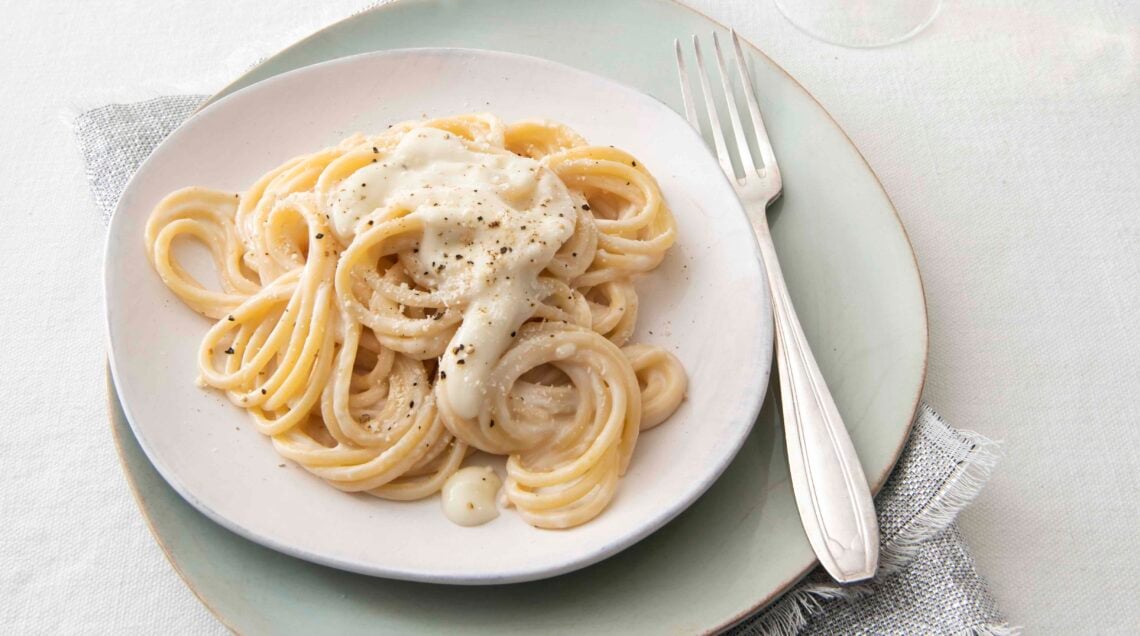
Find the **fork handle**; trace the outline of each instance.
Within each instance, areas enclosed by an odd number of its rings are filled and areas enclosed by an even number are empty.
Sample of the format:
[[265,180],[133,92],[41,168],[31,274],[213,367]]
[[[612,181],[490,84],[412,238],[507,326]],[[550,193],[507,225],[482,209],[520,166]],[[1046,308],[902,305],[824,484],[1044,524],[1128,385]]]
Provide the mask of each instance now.
[[826,571],[839,583],[852,583],[872,577],[877,569],[879,556],[879,531],[871,494],[859,460],[845,426],[806,339],[791,300],[778,261],[765,218],[753,222],[764,260],[771,292],[776,334],[776,352],[780,384],[780,393],[789,467],[795,498],[803,526],[813,550]]

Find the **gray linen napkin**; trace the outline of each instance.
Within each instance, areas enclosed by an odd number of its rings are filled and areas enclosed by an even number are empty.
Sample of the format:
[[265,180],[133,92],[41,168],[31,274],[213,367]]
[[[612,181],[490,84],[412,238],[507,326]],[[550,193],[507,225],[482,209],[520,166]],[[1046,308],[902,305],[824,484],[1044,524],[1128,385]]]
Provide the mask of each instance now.
[[[996,458],[993,443],[979,435],[953,429],[925,404],[917,416],[911,437],[895,469],[876,500],[881,532],[881,571],[872,582],[851,587],[838,587],[818,568],[774,604],[728,631],[735,635],[804,634],[1009,634],[1018,631],[1008,625],[974,566],[973,558],[955,523],[956,514],[976,496],[987,479]],[[112,104],[79,114],[74,123],[93,197],[105,220],[109,218],[128,180],[150,152],[203,102],[203,95],[166,96],[131,104]]]

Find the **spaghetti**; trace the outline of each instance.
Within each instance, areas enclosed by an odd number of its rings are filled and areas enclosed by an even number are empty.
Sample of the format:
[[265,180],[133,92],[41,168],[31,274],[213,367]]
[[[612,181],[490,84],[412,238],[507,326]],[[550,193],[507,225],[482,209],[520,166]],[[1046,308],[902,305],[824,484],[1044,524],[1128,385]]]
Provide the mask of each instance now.
[[[156,206],[146,226],[147,255],[165,284],[192,309],[215,321],[202,341],[198,357],[200,384],[220,390],[248,412],[279,453],[337,488],[395,500],[415,500],[435,494],[474,450],[507,456],[504,497],[530,525],[561,529],[585,523],[605,509],[631,459],[639,433],[666,420],[683,400],[687,378],[677,358],[659,347],[628,343],[636,324],[638,304],[633,278],[656,267],[676,238],[676,226],[653,177],[634,157],[615,148],[592,146],[566,126],[542,120],[505,124],[492,115],[472,114],[399,124],[378,135],[354,135],[336,146],[286,161],[238,195],[193,186],[171,193]],[[196,239],[211,252],[221,289],[206,288],[179,263],[172,248],[179,238]]]

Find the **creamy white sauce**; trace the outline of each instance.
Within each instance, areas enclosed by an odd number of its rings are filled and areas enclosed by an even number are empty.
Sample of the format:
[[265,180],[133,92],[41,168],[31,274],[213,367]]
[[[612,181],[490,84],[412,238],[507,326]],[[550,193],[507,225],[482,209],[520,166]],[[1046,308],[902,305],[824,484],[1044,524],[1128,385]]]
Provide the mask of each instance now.
[[573,234],[576,217],[573,200],[560,178],[534,160],[493,148],[471,150],[457,136],[438,129],[424,128],[408,132],[395,149],[346,178],[330,202],[330,221],[337,238],[345,243],[392,208],[409,210],[424,220],[423,238],[412,258],[411,276],[420,284],[440,291],[448,306],[465,306],[462,323],[439,364],[448,401],[459,417],[476,418],[486,395],[485,381],[493,365],[512,342],[512,334],[530,316],[541,298],[536,279],[563,243]]
[[454,523],[463,526],[474,526],[483,524],[497,517],[499,513],[496,503],[496,494],[501,486],[501,481],[492,468],[475,466],[460,469],[446,480],[442,488],[442,505],[445,516]]

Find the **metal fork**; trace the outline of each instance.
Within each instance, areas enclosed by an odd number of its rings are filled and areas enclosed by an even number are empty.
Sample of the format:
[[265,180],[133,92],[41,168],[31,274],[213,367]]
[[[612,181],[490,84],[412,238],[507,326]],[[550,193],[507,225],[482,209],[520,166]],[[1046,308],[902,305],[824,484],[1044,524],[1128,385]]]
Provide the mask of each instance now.
[[[717,33],[712,34],[716,60],[743,177],[736,177],[705,68],[698,37],[691,38],[698,78],[708,116],[717,158],[742,202],[759,243],[771,291],[776,337],[776,354],[780,383],[780,394],[791,480],[802,523],[814,552],[830,575],[843,584],[871,578],[877,569],[879,554],[879,530],[870,491],[855,449],[805,337],[789,295],[774,248],[766,216],[766,208],[782,194],[782,177],[766,132],[738,36],[731,32],[736,65],[759,153],[760,166],[754,160],[732,90],[732,77],[728,74]],[[673,41],[686,116],[691,125],[700,133],[700,127],[680,41]]]

